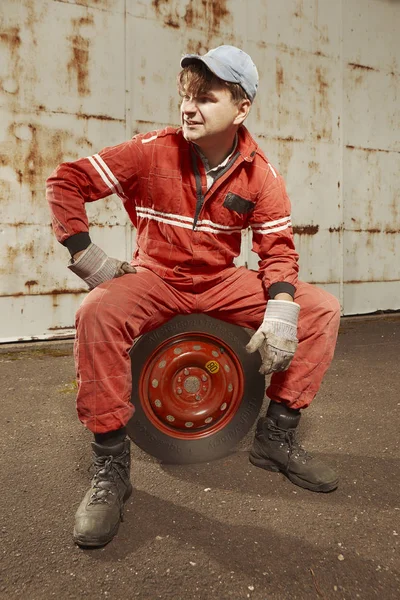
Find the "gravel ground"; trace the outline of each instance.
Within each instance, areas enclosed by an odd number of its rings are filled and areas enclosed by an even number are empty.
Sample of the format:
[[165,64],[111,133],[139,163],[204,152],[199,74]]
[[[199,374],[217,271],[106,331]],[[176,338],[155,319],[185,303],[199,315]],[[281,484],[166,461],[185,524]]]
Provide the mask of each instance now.
[[132,447],[134,492],[126,507],[125,519],[116,538],[104,549],[82,550],[75,546],[71,537],[74,513],[88,485],[91,435],[82,428],[75,415],[75,384],[71,342],[0,345],[2,405],[0,530],[1,536],[0,599],[12,600],[22,598],[29,600],[100,598],[110,599],[237,600],[355,600],[396,600],[400,598],[400,562],[399,558],[400,510],[399,457],[400,315],[343,320],[335,360],[314,403],[303,415],[300,431],[303,444],[334,467],[340,474],[340,489],[330,494],[314,494],[293,485],[284,476],[254,468],[248,461],[251,433],[229,457],[207,464],[184,466],[164,466],[137,448]]

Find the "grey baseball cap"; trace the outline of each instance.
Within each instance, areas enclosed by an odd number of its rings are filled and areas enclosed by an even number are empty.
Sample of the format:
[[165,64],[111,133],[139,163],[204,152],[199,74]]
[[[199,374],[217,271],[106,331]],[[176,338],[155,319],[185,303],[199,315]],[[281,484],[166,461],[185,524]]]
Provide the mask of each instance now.
[[214,49],[209,50],[205,55],[188,54],[182,57],[181,62],[181,67],[185,67],[197,61],[201,61],[218,77],[224,81],[238,84],[243,88],[251,102],[254,100],[258,86],[258,74],[257,69],[250,56],[240,49],[236,47],[228,45],[222,45]]

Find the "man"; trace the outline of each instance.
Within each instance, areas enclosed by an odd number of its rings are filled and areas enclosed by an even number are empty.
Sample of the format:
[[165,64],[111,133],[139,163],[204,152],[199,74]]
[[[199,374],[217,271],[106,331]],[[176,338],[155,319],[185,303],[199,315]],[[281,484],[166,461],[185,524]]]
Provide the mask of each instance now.
[[[48,197],[53,216],[53,228],[58,239],[71,253],[70,269],[83,279],[91,290],[77,313],[75,353],[78,385],[77,408],[80,421],[93,432],[94,478],[76,514],[74,540],[81,546],[102,546],[111,540],[119,528],[123,507],[132,490],[130,479],[130,444],[125,427],[134,410],[131,404],[131,368],[129,352],[134,339],[179,314],[202,312],[256,331],[248,345],[249,353],[261,349],[263,360],[261,372],[273,374],[267,392],[270,402],[266,416],[259,419],[250,461],[263,469],[283,472],[294,483],[310,490],[327,492],[337,488],[337,475],[327,466],[307,454],[294,438],[301,411],[314,397],[333,356],[339,321],[339,304],[330,294],[297,280],[298,267],[291,226],[289,201],[282,178],[269,162],[243,125],[256,94],[259,74],[250,57],[240,49],[222,45],[202,56],[186,55],[181,62],[178,86],[181,97],[181,127],[137,135],[132,140],[75,162],[60,165],[47,181]],[[137,232],[137,247],[130,263],[108,257],[90,238],[84,204],[114,194],[119,195]],[[260,256],[259,273],[234,266],[233,262],[240,252],[241,231],[251,226],[253,234],[253,249]]]

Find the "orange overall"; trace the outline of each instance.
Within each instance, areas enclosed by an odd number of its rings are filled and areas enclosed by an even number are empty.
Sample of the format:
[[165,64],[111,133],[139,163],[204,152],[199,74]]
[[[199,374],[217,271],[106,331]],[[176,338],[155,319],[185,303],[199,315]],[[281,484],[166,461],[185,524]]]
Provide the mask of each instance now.
[[[119,195],[132,222],[137,229],[137,247],[132,261],[138,272],[105,282],[89,293],[77,314],[76,363],[79,387],[77,405],[79,418],[93,432],[101,433],[116,429],[127,423],[134,409],[130,403],[131,389],[131,369],[129,351],[136,337],[153,329],[177,314],[199,312],[255,330],[262,321],[268,299],[283,291],[290,292],[301,307],[298,328],[299,345],[289,370],[272,374],[267,396],[295,408],[304,408],[311,402],[333,357],[339,322],[340,307],[338,301],[328,293],[297,280],[298,267],[290,217],[290,206],[283,180],[258,147],[243,125],[239,130],[237,149],[209,190],[204,167],[193,146],[184,140],[180,130],[172,128],[136,136],[128,142],[75,162],[60,165],[47,182],[48,197],[53,216],[53,227],[57,238],[74,254],[90,244],[85,203],[101,199],[113,193]],[[259,272],[234,267],[233,261],[240,253],[241,231],[249,227],[253,233],[253,249],[260,257]]]

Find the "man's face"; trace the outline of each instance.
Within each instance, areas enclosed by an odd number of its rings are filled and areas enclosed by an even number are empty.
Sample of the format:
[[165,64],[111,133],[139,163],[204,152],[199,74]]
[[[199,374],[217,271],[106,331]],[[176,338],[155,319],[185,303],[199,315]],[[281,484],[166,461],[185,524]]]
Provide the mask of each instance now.
[[239,106],[233,103],[230,91],[224,86],[214,82],[208,92],[203,93],[197,97],[191,96],[183,89],[181,108],[181,121],[183,133],[186,140],[196,143],[201,148],[206,148],[211,144],[224,144],[225,140],[232,139],[232,133],[234,133],[239,122],[236,122],[241,112]]

